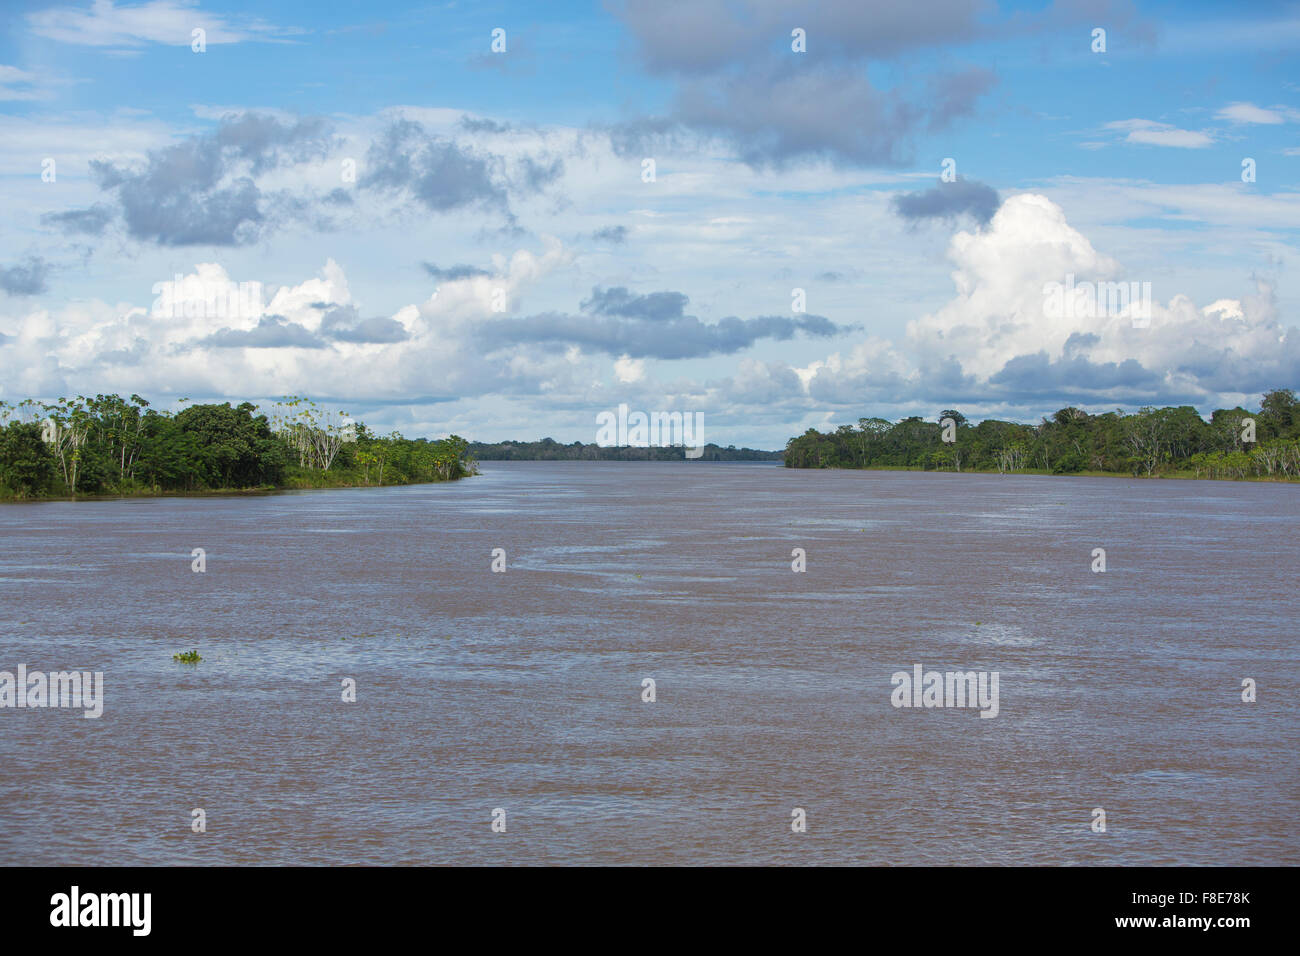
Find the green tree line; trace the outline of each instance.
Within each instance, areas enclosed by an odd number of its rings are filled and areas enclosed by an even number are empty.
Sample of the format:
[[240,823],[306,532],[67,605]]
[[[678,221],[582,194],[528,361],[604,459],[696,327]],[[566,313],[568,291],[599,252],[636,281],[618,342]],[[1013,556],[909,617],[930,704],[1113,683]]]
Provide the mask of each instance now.
[[19,498],[176,493],[222,490],[295,488],[449,481],[475,473],[466,440],[454,435],[442,440],[408,439],[396,432],[380,437],[342,412],[325,412],[306,399],[292,396],[277,404],[269,417],[251,403],[195,404],[174,413],[157,410],[139,396],[99,395],[45,403],[30,399],[14,404],[0,401],[0,497]]
[[[580,443],[562,444],[548,437],[534,442],[506,441],[495,443],[470,443],[469,448],[474,458],[480,461],[497,460],[599,460],[678,461],[685,460],[685,449],[680,446],[657,446],[647,447],[625,446],[601,446],[594,443]],[[776,461],[782,459],[782,452],[719,446],[713,443],[706,443],[698,460],[709,461]]]
[[1217,409],[1207,421],[1192,407],[1146,407],[1128,415],[1121,410],[1094,415],[1073,407],[1064,408],[1034,425],[989,419],[973,424],[957,410],[944,410],[936,423],[913,416],[894,423],[880,418],[864,418],[826,433],[811,429],[787,443],[783,463],[792,468],[906,468],[936,470],[1065,474],[1092,472],[1153,476],[1174,474],[1219,479],[1263,478],[1300,479],[1300,403],[1292,389],[1275,389],[1264,394],[1257,412],[1243,408]]

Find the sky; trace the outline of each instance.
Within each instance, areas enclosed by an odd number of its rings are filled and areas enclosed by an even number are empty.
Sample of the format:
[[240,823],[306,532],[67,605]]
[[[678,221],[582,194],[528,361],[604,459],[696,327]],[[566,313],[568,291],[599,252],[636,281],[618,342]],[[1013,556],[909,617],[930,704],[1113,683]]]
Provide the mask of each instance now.
[[591,3],[31,2],[0,5],[0,400],[135,392],[166,409],[186,401],[269,401],[297,394],[407,436],[595,442],[600,412],[617,408],[702,414],[706,442],[775,449],[805,429],[959,409],[968,417],[1033,421],[1069,404],[1095,412],[1155,405],[1256,406],[1265,389],[1299,386],[1300,4],[808,0],[611,0]]

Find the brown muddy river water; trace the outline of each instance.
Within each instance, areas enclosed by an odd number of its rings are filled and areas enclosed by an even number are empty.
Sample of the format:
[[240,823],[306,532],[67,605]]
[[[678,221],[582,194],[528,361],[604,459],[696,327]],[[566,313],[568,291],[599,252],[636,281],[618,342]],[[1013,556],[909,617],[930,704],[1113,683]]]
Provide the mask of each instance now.
[[[1278,484],[787,470],[773,464],[487,462],[481,477],[445,485],[241,497],[28,504],[0,506],[0,672],[102,671],[102,717],[54,706],[0,709],[0,862],[7,864],[672,864],[1300,864],[1299,487]],[[927,671],[997,674],[996,714],[939,690],[933,707],[893,678]],[[195,648],[199,665],[174,664],[172,654]],[[192,571],[192,549],[205,549],[206,571]],[[792,571],[794,548],[805,549],[806,572]],[[492,572],[493,549],[504,549],[505,573]],[[1257,700],[1243,702],[1243,679],[1255,681]],[[1105,549],[1106,572],[1093,572],[1095,548]],[[493,831],[494,810],[505,810],[505,832]],[[201,807],[207,831],[190,825]]]

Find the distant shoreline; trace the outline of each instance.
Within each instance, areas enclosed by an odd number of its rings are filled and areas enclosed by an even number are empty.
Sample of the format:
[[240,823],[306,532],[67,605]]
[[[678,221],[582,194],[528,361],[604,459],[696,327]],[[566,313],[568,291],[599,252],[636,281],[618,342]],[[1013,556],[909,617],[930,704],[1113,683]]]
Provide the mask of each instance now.
[[[577,442],[565,444],[550,438],[534,441],[468,442],[467,453],[478,461],[560,460],[569,461],[687,461],[686,447],[679,445],[605,445]],[[691,450],[698,453],[688,459],[694,461],[784,461],[784,451],[771,451],[707,443]]]

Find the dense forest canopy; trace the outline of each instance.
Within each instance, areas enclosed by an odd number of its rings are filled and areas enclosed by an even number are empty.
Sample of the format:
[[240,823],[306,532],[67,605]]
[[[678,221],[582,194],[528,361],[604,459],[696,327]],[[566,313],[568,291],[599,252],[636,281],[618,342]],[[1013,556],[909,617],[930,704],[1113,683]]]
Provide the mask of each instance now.
[[394,484],[454,480],[474,471],[465,440],[454,435],[442,440],[406,439],[396,432],[378,437],[343,413],[323,410],[305,398],[289,397],[275,405],[269,417],[251,403],[191,405],[175,414],[157,410],[137,394],[125,399],[115,394],[42,403],[30,399],[16,404],[0,403],[0,497],[74,496],[78,494],[138,494],[229,489],[308,487],[361,484]]
[[1036,471],[1063,475],[1088,471],[1140,475],[1182,474],[1212,478],[1300,478],[1300,403],[1292,389],[1276,389],[1265,393],[1258,411],[1241,408],[1215,410],[1207,422],[1192,406],[1141,409],[1129,415],[1120,410],[1094,415],[1070,406],[1034,425],[988,419],[973,425],[957,410],[944,410],[935,423],[914,416],[895,423],[879,418],[866,418],[824,434],[812,428],[787,443],[784,459],[787,468],[913,468],[964,471]]

